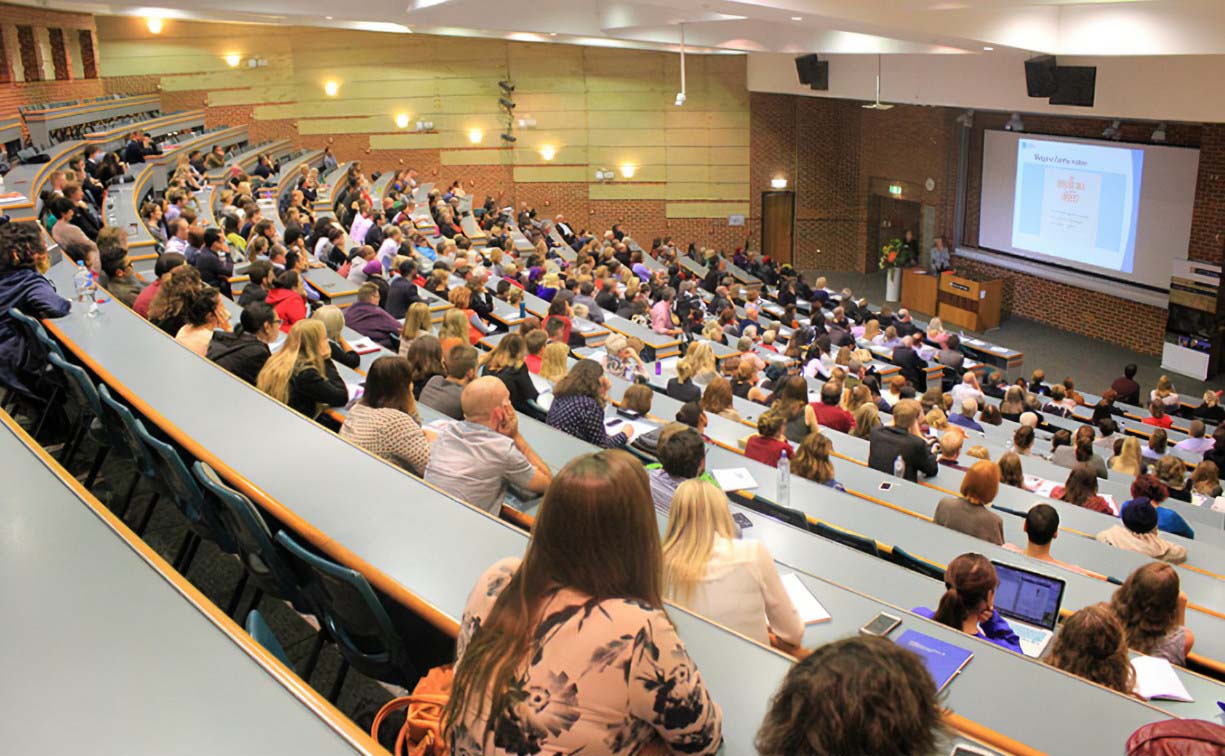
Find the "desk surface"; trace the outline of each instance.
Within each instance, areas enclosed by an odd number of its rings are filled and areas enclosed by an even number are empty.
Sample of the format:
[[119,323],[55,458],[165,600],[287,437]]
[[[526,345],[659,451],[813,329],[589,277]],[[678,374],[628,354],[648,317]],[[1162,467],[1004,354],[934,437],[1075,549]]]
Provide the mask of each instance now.
[[11,753],[178,754],[260,753],[345,754],[372,752],[356,747],[287,689],[128,544],[6,426],[0,427],[0,475],[21,487],[22,495],[0,498],[7,543],[0,551],[0,570],[6,575],[5,610],[22,620],[3,623],[0,660],[6,676],[0,699],[7,723],[4,748]]

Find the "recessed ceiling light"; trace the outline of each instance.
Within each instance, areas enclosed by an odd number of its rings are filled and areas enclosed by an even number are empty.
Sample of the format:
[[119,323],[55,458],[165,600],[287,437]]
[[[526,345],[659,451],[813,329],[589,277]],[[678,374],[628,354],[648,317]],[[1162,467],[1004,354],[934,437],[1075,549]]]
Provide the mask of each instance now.
[[990,46],[984,46],[982,49],[989,52],[994,50],[994,48]]
[[333,16],[332,16],[328,15],[330,16],[325,16],[325,20],[333,20]]
[[790,21],[794,21],[798,22],[803,20],[804,19],[800,16],[794,16],[790,17]]

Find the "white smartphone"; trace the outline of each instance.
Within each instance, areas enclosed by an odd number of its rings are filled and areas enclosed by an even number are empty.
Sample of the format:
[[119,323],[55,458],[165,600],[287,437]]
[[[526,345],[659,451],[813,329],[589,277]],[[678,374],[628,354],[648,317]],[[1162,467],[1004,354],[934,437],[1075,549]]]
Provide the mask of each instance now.
[[882,612],[876,615],[870,622],[860,628],[860,633],[882,637],[886,636],[901,623],[901,618]]

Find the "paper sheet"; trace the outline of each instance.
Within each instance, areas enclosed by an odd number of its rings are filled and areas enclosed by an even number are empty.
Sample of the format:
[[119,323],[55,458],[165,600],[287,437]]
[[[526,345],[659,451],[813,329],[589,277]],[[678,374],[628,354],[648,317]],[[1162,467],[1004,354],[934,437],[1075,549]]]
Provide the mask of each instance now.
[[806,625],[829,621],[832,617],[828,612],[802,582],[796,574],[789,573],[780,577],[786,590],[802,621]]
[[377,352],[382,348],[369,337],[362,337],[348,343],[354,351],[361,355]]
[[1131,659],[1131,664],[1136,673],[1136,692],[1147,701],[1156,698],[1187,702],[1194,702],[1170,662],[1162,658],[1146,656],[1139,656]]
[[637,438],[644,434],[655,430],[658,426],[651,422],[640,420],[628,420],[618,417],[608,420],[605,424],[606,432],[610,435],[615,435],[621,432],[627,425],[633,428],[633,438]]
[[754,489],[759,486],[746,467],[737,467],[735,468],[713,469],[709,470],[718,484],[725,492]]

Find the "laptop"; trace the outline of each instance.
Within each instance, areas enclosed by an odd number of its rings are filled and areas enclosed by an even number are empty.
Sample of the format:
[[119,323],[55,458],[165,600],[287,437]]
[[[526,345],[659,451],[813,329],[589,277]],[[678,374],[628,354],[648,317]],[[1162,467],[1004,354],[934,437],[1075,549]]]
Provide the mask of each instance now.
[[1042,656],[1055,632],[1066,582],[1059,578],[1004,563],[993,561],[999,581],[995,596],[995,608],[1007,619],[1019,637],[1023,653],[1032,658],[1038,658]]

